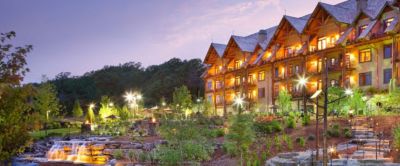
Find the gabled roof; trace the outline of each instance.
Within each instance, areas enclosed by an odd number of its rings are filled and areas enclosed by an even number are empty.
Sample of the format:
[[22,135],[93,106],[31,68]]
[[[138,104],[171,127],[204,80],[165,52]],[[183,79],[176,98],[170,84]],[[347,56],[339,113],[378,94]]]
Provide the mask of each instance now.
[[299,18],[294,17],[285,15],[283,18],[283,19],[287,20],[294,29],[300,34],[302,33],[309,18],[310,18],[310,14]]
[[369,0],[366,8],[362,10],[362,12],[369,16],[372,19],[376,19],[380,14],[386,6],[388,6],[391,2],[391,0]]
[[248,52],[252,52],[255,48],[258,43],[258,32],[253,34],[252,34],[248,36],[244,36],[246,37],[232,35],[232,38],[236,43],[237,44],[241,51]]
[[206,56],[204,60],[204,63],[208,64],[210,62],[208,62],[211,55],[216,55],[212,53],[214,52],[213,51],[215,52],[218,57],[216,58],[222,58],[224,51],[226,47],[226,45],[217,43],[211,43],[211,44],[207,52]]
[[353,8],[353,5],[332,5],[320,2],[319,2],[317,6],[317,7],[319,6],[325,10],[327,12],[333,17],[337,20],[336,21],[348,24],[352,24],[354,20],[358,13],[357,8]]
[[217,53],[219,57],[222,57],[225,50],[226,46],[225,44],[213,43],[212,42],[211,46],[214,47],[214,48]]

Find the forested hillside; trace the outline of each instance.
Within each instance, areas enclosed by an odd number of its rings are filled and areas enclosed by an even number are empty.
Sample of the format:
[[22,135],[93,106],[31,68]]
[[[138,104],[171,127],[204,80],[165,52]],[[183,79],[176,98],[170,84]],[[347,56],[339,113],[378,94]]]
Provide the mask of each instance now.
[[145,69],[140,63],[132,62],[127,63],[117,66],[106,66],[102,69],[89,72],[81,76],[75,77],[71,77],[69,72],[64,72],[57,75],[55,79],[50,81],[56,86],[61,104],[64,106],[63,111],[65,113],[70,114],[74,101],[79,100],[84,106],[93,101],[99,101],[101,97],[105,95],[109,97],[118,104],[123,104],[123,94],[129,90],[142,92],[145,106],[153,106],[160,103],[160,100],[163,96],[167,102],[172,101],[172,94],[175,88],[184,85],[188,87],[195,99],[198,95],[202,96],[204,89],[204,85],[200,76],[203,72],[204,68],[200,59],[184,60],[174,58],[162,64],[150,66]]

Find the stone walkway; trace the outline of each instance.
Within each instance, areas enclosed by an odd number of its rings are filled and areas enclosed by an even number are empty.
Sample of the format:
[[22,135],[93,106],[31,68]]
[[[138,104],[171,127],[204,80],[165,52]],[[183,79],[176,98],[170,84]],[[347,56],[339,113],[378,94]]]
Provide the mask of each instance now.
[[[337,166],[392,166],[396,165],[400,166],[400,164],[392,163],[392,159],[387,157],[390,152],[390,141],[388,140],[379,139],[376,132],[371,127],[373,122],[368,119],[364,117],[358,117],[353,119],[352,120],[352,124],[351,131],[352,129],[353,138],[349,142],[341,143],[336,146],[336,151],[339,157],[338,159],[329,160],[328,165]],[[316,151],[309,151],[301,152],[285,153],[279,154],[273,158],[267,160],[266,165],[269,166],[299,166],[322,165],[321,161],[317,163],[312,163],[312,156]],[[322,158],[322,149],[319,149],[321,156]]]
[[[373,126],[372,122],[368,119],[364,117],[358,117],[353,120],[352,132],[353,134],[353,138],[350,142],[343,144],[337,146],[345,147],[348,144],[352,144],[356,146],[356,150],[352,153],[346,154],[340,154],[340,158],[358,159],[369,160],[374,160],[379,159],[387,161],[391,161],[391,158],[386,158],[390,152],[390,140],[378,139],[378,133],[375,132],[371,126]],[[338,151],[341,151],[340,147],[338,147]]]

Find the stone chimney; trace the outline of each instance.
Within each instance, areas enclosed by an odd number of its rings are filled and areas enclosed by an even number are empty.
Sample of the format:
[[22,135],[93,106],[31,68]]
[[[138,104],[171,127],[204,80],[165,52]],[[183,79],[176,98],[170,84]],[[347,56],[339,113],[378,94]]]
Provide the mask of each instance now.
[[266,39],[268,34],[266,30],[260,30],[258,33],[258,41],[261,42],[265,40]]
[[364,9],[365,10],[367,8],[368,4],[368,0],[356,0],[357,5],[357,9],[358,11],[362,11]]

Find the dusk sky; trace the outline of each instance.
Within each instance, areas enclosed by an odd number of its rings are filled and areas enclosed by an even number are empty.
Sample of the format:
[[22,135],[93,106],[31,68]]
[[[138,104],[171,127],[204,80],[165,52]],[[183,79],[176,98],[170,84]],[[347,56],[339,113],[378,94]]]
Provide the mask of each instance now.
[[[74,75],[81,75],[89,71],[99,69],[106,65],[115,65],[131,61],[140,62],[145,66],[161,63],[175,57],[183,59],[199,58],[203,59],[211,42],[226,43],[231,35],[247,35],[278,24],[284,13],[291,16],[302,16],[312,12],[319,0],[262,0],[258,1],[234,0],[183,0],[179,1],[165,0],[147,0],[141,1],[135,0],[5,0],[0,0],[0,32],[17,31],[16,45],[32,44],[35,48],[28,56],[28,67],[32,70],[27,75],[24,82],[39,82],[42,75],[46,75],[50,78],[61,72],[70,72]],[[344,0],[324,0],[322,2],[335,4]]]

